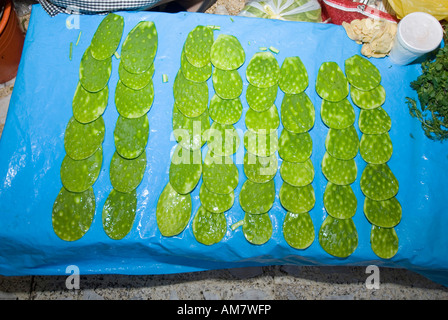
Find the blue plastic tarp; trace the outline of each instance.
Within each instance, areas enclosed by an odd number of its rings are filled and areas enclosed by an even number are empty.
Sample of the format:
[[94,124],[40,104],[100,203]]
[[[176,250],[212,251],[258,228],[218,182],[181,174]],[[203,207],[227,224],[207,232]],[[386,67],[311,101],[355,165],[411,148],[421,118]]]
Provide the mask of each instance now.
[[[408,85],[421,74],[420,65],[399,66],[392,64],[388,58],[370,60],[380,69],[387,98],[383,107],[393,120],[390,134],[394,149],[388,164],[401,185],[397,197],[403,208],[402,220],[395,228],[399,238],[399,252],[390,260],[379,259],[370,247],[370,225],[363,212],[364,196],[360,189],[360,176],[366,164],[359,155],[355,158],[359,175],[352,187],[359,201],[354,219],[360,242],[354,253],[345,259],[332,257],[321,248],[317,236],[326,214],[323,204],[323,193],[327,182],[321,171],[321,161],[325,151],[324,143],[328,130],[320,118],[321,98],[316,94],[315,83],[318,69],[324,61],[336,61],[344,71],[344,60],[360,52],[360,46],[348,38],[343,28],[336,25],[190,13],[120,12],[125,21],[123,37],[141,20],[154,20],[159,37],[154,76],[155,100],[149,113],[150,133],[147,148],[148,161],[145,176],[138,189],[138,206],[133,228],[123,240],[112,240],[103,232],[101,212],[106,198],[112,188],[109,179],[109,165],[114,149],[113,131],[118,115],[114,103],[115,86],[118,80],[118,59],[113,57],[112,73],[109,83],[109,104],[103,116],[106,127],[101,174],[93,187],[96,197],[96,212],[90,229],[79,241],[67,242],[58,238],[52,228],[52,209],[54,201],[61,187],[60,168],[65,154],[63,140],[66,126],[72,115],[72,99],[77,84],[80,60],[103,16],[96,15],[70,16],[61,14],[51,19],[39,5],[34,5],[20,65],[0,144],[0,275],[47,275],[64,274],[68,265],[77,265],[82,274],[163,274],[248,266],[291,264],[300,265],[372,265],[410,269],[444,285],[448,285],[448,215],[446,208],[448,172],[448,148],[446,144],[431,141],[425,137],[418,121],[410,116],[405,100],[407,96],[416,98],[416,93]],[[158,198],[167,182],[171,150],[177,144],[172,136],[173,81],[180,66],[180,53],[188,32],[198,25],[218,25],[215,36],[222,33],[231,34],[239,39],[246,53],[246,61],[239,71],[243,79],[243,116],[235,126],[241,135],[245,132],[244,117],[248,107],[244,98],[248,83],[244,75],[249,59],[262,47],[274,47],[280,50],[276,56],[280,65],[287,56],[299,56],[307,69],[310,82],[306,92],[315,106],[316,122],[310,133],[313,140],[313,153],[311,157],[316,173],[312,183],[316,196],[316,204],[310,212],[316,235],[315,242],[305,250],[294,249],[285,242],[281,228],[286,212],[281,206],[277,195],[282,183],[279,172],[275,178],[276,200],[269,213],[274,229],[271,239],[267,243],[257,246],[247,242],[240,227],[233,231],[229,227],[223,241],[209,247],[198,243],[192,234],[191,221],[199,205],[199,184],[192,194],[193,208],[190,223],[179,236],[163,238],[157,228],[155,211]],[[245,179],[241,161],[245,151],[242,143],[234,159],[240,173],[234,206],[225,213],[229,226],[243,218],[244,214],[238,202],[238,196]],[[78,22],[79,29],[67,27],[66,20]],[[280,109],[283,93],[279,90],[276,105]],[[73,42],[72,60],[69,59],[70,42]],[[169,82],[162,82],[162,74],[168,75]],[[209,85],[211,95],[214,91],[210,78]]]

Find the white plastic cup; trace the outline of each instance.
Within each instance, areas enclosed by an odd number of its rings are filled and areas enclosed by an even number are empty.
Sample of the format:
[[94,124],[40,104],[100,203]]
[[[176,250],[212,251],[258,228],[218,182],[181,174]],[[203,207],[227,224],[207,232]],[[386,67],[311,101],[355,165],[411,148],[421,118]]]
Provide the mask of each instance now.
[[396,64],[402,65],[406,65],[414,61],[425,54],[434,50],[440,45],[443,37],[443,30],[441,25],[437,19],[428,13],[420,12],[415,12],[407,15],[398,23],[397,31],[392,48],[389,55],[391,61]]

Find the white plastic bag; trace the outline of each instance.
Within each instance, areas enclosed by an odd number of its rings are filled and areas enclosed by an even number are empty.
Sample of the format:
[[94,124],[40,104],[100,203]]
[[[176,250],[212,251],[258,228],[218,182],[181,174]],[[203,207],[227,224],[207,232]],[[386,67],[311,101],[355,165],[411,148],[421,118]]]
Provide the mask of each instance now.
[[239,14],[241,16],[284,20],[291,21],[299,21],[320,22],[322,21],[321,14],[321,7],[318,0],[249,0]]

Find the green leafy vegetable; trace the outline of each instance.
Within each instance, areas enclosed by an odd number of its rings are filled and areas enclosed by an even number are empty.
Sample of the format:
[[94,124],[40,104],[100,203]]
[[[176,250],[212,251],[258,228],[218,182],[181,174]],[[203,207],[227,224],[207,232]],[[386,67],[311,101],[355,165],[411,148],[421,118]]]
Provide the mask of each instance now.
[[408,105],[411,116],[416,118],[420,121],[425,134],[430,140],[443,141],[448,139],[448,99],[446,99],[448,91],[448,48],[445,46],[438,51],[434,60],[429,59],[422,63],[422,74],[409,85],[417,92],[420,109],[416,100],[407,96],[406,101]]

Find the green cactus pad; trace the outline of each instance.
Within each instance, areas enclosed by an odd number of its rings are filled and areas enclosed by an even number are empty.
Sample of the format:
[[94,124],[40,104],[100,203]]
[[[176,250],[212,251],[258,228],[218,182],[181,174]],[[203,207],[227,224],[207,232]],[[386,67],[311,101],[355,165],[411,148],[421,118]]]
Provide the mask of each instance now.
[[283,161],[280,167],[280,173],[283,180],[292,186],[301,187],[305,186],[313,182],[315,172],[313,165],[310,158],[302,162],[295,162]]
[[239,202],[241,207],[245,212],[253,214],[260,214],[268,212],[272,208],[275,198],[275,186],[274,179],[264,183],[255,183],[249,180],[246,180],[243,185],[239,195]]
[[367,164],[361,176],[360,185],[361,189],[365,196],[371,199],[380,201],[389,199],[395,196],[398,192],[399,188],[399,184],[396,178],[387,164]]
[[66,241],[75,241],[83,237],[90,227],[94,216],[96,203],[93,188],[90,188],[80,193],[74,193],[69,191],[62,187],[54,203],[52,211],[52,223],[54,231],[59,238]]
[[266,88],[271,87],[278,84],[280,73],[280,68],[278,62],[272,53],[268,51],[260,52],[254,54],[249,63],[246,69],[246,77],[248,82],[254,86],[261,88]]
[[308,212],[314,207],[315,203],[315,194],[313,186],[309,184],[303,187],[296,187],[284,182],[280,188],[279,197],[281,205],[289,212],[297,213]]
[[141,155],[134,159],[126,159],[122,157],[115,151],[112,157],[110,165],[110,169],[109,174],[111,183],[114,189],[120,192],[129,193],[136,189],[141,182],[143,178],[146,168],[147,161],[146,150]]
[[240,143],[240,139],[237,130],[231,125],[224,125],[217,122],[213,122],[210,129],[206,134],[207,144],[208,148],[215,154],[219,156],[229,156],[236,153],[239,147]]
[[315,235],[314,226],[309,213],[307,212],[297,213],[287,212],[287,213],[283,222],[283,235],[287,243],[292,247],[296,249],[305,249],[309,247],[314,241]]
[[212,98],[210,102],[209,110],[210,118],[214,121],[220,123],[224,125],[232,125],[236,123],[240,120],[242,114],[243,108],[241,100],[239,98],[231,99],[223,99],[219,96],[215,94]]
[[184,49],[181,54],[181,68],[182,72],[186,79],[196,82],[202,82],[206,81],[211,77],[212,73],[212,66],[210,62],[209,62],[205,65],[202,67],[197,67],[191,64],[188,60],[185,53],[185,49]]
[[349,83],[347,79],[342,71],[336,62],[329,61],[331,62],[325,62],[320,66],[316,80],[316,91],[321,98],[328,101],[337,102],[342,100],[348,96],[349,92]]
[[256,155],[262,157],[267,157],[273,155],[277,151],[279,147],[279,143],[277,131],[274,131],[270,134],[257,134],[249,130],[247,130],[244,135],[243,140],[245,148],[248,152]]
[[116,87],[115,96],[115,102],[118,113],[124,117],[129,118],[139,118],[146,114],[151,109],[154,99],[154,88],[152,80],[142,89],[138,90],[134,90],[124,85],[122,81],[119,80]]
[[274,85],[270,87],[264,88],[259,88],[250,84],[248,84],[246,91],[246,99],[247,103],[251,109],[258,112],[262,112],[268,110],[274,103],[276,99],[278,91],[278,85]]
[[168,182],[164,188],[158,200],[156,210],[156,217],[158,229],[163,236],[170,237],[180,234],[186,227],[190,219],[192,208],[191,194],[179,194]]
[[332,156],[338,159],[345,160],[349,160],[353,158],[357,155],[359,148],[359,139],[358,134],[354,126],[350,126],[344,129],[336,129],[330,128],[325,141],[325,146],[328,153]]
[[399,247],[399,240],[396,232],[394,228],[383,228],[378,226],[372,225],[370,240],[372,249],[375,254],[379,257],[383,259],[390,259],[395,256],[398,251]]
[[192,226],[193,235],[197,241],[205,245],[212,245],[217,243],[221,241],[225,235],[227,230],[227,221],[224,213],[213,213],[208,211],[202,206],[200,206],[193,219]]
[[68,191],[75,192],[82,192],[93,186],[99,175],[101,170],[103,158],[103,151],[101,146],[92,156],[82,160],[73,160],[67,154],[64,158],[60,170],[61,180],[63,185]]
[[87,124],[79,123],[73,116],[69,121],[65,130],[64,141],[65,150],[68,156],[74,160],[82,160],[87,158],[94,154],[100,147],[104,139],[105,133],[105,126],[104,119],[100,117],[94,121]]
[[238,184],[239,178],[239,174],[238,169],[230,157],[223,157],[212,154],[209,150],[204,160],[203,169],[203,182],[209,191],[220,194],[228,194],[233,191],[234,191]]
[[113,13],[109,13],[101,22],[98,27],[92,38],[90,47],[92,55],[95,59],[99,60],[103,60],[111,57],[116,51],[120,43],[122,37],[124,25],[124,18],[121,16]]
[[90,92],[84,89],[84,88],[79,81],[73,99],[72,103],[72,107],[73,115],[78,122],[84,123],[88,123],[93,121],[99,118],[104,112],[107,106],[108,101],[109,91],[108,86],[97,92]]
[[329,215],[328,215],[323,222],[319,231],[319,243],[324,250],[331,255],[341,258],[345,258],[351,255],[356,249],[358,245],[358,234],[354,223],[352,219],[337,219]]
[[282,91],[287,94],[298,94],[302,92],[307,88],[309,83],[308,74],[306,69],[299,56],[294,56],[285,58],[280,69],[279,86]]
[[358,123],[360,131],[365,134],[381,134],[387,132],[391,129],[391,119],[387,112],[381,107],[369,110],[361,110],[359,116]]
[[235,196],[233,191],[227,194],[217,194],[210,191],[206,188],[205,183],[200,186],[199,198],[203,207],[208,211],[214,213],[222,213],[228,211],[233,205]]
[[269,213],[259,214],[254,214],[246,213],[243,222],[243,233],[247,241],[255,245],[260,245],[264,244],[271,238],[273,230],[272,222],[269,216]]
[[193,118],[187,117],[180,112],[178,108],[174,104],[173,109],[172,121],[173,127],[173,134],[176,140],[183,148],[188,149],[195,150],[201,148],[205,144],[206,140],[206,131],[211,128],[210,121],[208,109],[205,110],[203,114]]
[[278,160],[275,154],[265,157],[260,157],[254,154],[246,153],[244,157],[244,162],[243,169],[247,179],[255,183],[265,183],[273,179],[277,172],[278,168]]
[[110,57],[104,60],[98,60],[92,57],[91,53],[90,48],[87,48],[83,55],[81,59],[79,70],[79,80],[81,84],[87,91],[92,92],[97,92],[101,90],[107,86],[111,74],[112,68],[112,60]]
[[345,219],[352,218],[356,214],[357,206],[357,199],[350,185],[338,185],[328,182],[325,189],[324,193],[323,202],[327,213],[333,217],[339,219]]
[[281,120],[284,128],[291,132],[297,133],[301,133],[309,131],[314,125],[315,121],[315,110],[313,105],[308,95],[304,92],[294,95],[286,94],[284,95],[281,106]]
[[367,91],[363,91],[352,87],[350,92],[351,98],[354,104],[360,108],[365,110],[369,110],[377,108],[383,105],[385,101],[386,97],[386,93],[384,88],[382,85],[378,85],[378,86],[371,90]]
[[357,172],[357,167],[356,163],[354,159],[346,160],[337,159],[326,152],[324,155],[322,162],[322,172],[328,181],[338,185],[347,185],[352,184],[356,180]]
[[114,189],[112,189],[105,202],[102,213],[103,228],[105,232],[111,239],[118,240],[123,239],[131,230],[134,222],[137,209],[137,195],[135,190],[129,193],[125,193],[119,192]]
[[268,110],[261,112],[257,112],[250,108],[246,111],[245,122],[247,129],[255,133],[264,134],[269,134],[276,131],[280,124],[280,119],[277,108],[274,104]]
[[374,135],[367,134],[363,134],[361,138],[360,145],[360,154],[364,160],[368,163],[377,164],[385,163],[389,161],[392,155],[393,151],[393,147],[391,139],[388,132]]
[[174,97],[176,105],[183,114],[188,117],[196,117],[202,114],[208,107],[209,91],[208,87],[207,82],[202,82],[198,83],[186,79],[181,70],[179,70],[174,81],[173,90]]
[[299,133],[293,133],[283,129],[279,139],[279,155],[283,160],[291,162],[303,162],[307,160],[311,156],[313,147],[313,142],[311,136],[309,132]]
[[121,51],[121,62],[126,70],[132,73],[142,73],[148,70],[153,63],[158,47],[158,36],[155,24],[150,21],[140,21],[128,34],[123,43]]
[[142,116],[143,117],[131,119],[119,116],[114,130],[114,139],[116,150],[123,158],[129,159],[133,159],[139,156],[145,149],[148,141],[149,131],[149,121],[146,114]]
[[172,187],[180,194],[187,194],[194,190],[200,179],[202,174],[202,162],[201,149],[193,150],[184,149],[179,145],[177,145],[173,153],[169,170],[169,180]]
[[402,209],[401,205],[398,200],[394,197],[386,200],[380,201],[373,200],[366,197],[364,203],[364,213],[369,222],[377,226],[385,228],[390,228],[394,227],[401,221],[402,215]]
[[201,68],[209,64],[210,62],[211,49],[214,42],[213,30],[205,26],[199,25],[190,31],[185,41],[184,47],[185,55],[190,64],[197,68]]
[[152,80],[153,75],[156,70],[153,63],[148,70],[144,72],[136,74],[128,72],[124,67],[124,64],[120,61],[118,71],[119,77],[122,83],[127,87],[134,90],[140,90],[147,86]]
[[337,129],[344,129],[350,126],[354,125],[356,116],[354,109],[349,100],[346,98],[337,102],[333,102],[326,100],[322,100],[321,109],[320,113],[322,121],[330,128]]
[[379,85],[381,81],[381,76],[379,71],[374,64],[367,59],[362,57],[359,55],[355,55],[345,60],[345,71],[347,79],[352,86],[358,89],[365,91],[371,90]]
[[223,70],[235,70],[242,66],[245,60],[245,54],[244,50],[239,41],[235,36],[231,35],[224,34],[220,34],[214,42],[211,48],[210,58],[213,65],[217,68]]
[[223,70],[215,68],[212,75],[212,81],[215,93],[223,99],[234,99],[238,98],[241,94],[243,90],[243,84],[242,79],[240,75],[237,70]]

